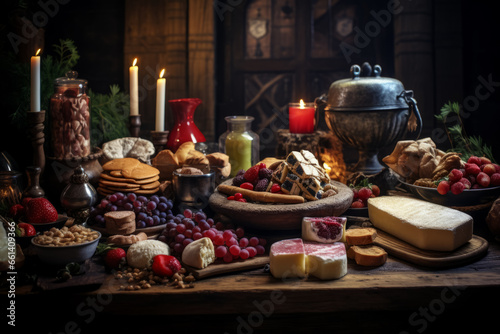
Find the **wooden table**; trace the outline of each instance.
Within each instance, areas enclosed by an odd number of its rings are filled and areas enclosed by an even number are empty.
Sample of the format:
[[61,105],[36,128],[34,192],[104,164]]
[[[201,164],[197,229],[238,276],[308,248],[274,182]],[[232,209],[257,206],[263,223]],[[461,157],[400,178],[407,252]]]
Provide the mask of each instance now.
[[136,291],[119,291],[118,282],[111,274],[99,288],[88,291],[69,291],[31,292],[31,286],[18,287],[16,291],[16,311],[18,325],[25,324],[35,315],[38,320],[44,315],[48,316],[42,323],[29,322],[29,327],[36,328],[42,332],[61,333],[86,333],[105,328],[130,332],[157,330],[166,331],[224,333],[288,333],[293,332],[316,333],[443,333],[445,329],[474,329],[474,333],[483,333],[487,325],[498,324],[500,293],[500,244],[489,235],[485,224],[476,222],[475,234],[482,236],[489,241],[489,252],[482,258],[472,263],[456,268],[438,270],[419,267],[392,257],[383,266],[376,268],[361,267],[350,262],[347,275],[336,281],[320,281],[316,279],[296,279],[285,282],[274,278],[262,269],[197,280],[193,289],[178,289],[162,286]]

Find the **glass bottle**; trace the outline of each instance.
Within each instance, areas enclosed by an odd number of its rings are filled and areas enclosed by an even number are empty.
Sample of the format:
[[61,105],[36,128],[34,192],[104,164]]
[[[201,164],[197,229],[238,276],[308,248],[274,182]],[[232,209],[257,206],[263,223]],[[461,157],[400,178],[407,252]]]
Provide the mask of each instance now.
[[51,96],[50,103],[50,116],[52,153],[54,158],[59,160],[75,158],[88,156],[91,152],[90,126],[91,122],[90,117],[90,99],[87,93],[87,81],[83,79],[77,79],[78,73],[75,71],[68,71],[65,77],[57,78],[54,83],[55,93]]
[[229,161],[231,165],[231,172],[230,177],[234,177],[240,169],[246,170],[260,161],[259,154],[259,136],[251,130],[251,124],[254,119],[252,116],[227,116],[225,119],[227,123],[227,131],[219,137],[219,150],[229,156]]
[[12,206],[16,204],[20,204],[22,199],[21,182],[21,178],[22,174],[16,171],[0,171],[0,205],[8,210]]

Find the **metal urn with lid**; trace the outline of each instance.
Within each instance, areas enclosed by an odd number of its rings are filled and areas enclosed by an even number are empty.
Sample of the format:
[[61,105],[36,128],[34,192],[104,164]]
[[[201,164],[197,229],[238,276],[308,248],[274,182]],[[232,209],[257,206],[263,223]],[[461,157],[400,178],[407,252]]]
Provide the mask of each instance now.
[[326,122],[331,131],[345,144],[357,149],[359,153],[358,161],[352,170],[369,174],[373,174],[382,170],[383,166],[378,159],[378,153],[381,148],[394,144],[399,140],[408,135],[418,139],[422,128],[422,121],[412,90],[405,90],[402,83],[396,79],[381,76],[381,68],[378,64],[372,68],[367,62],[361,66],[353,65],[350,70],[351,78],[338,80],[332,83],[326,96],[316,98],[316,104],[324,109]]
[[68,216],[74,218],[76,223],[80,224],[85,223],[89,216],[91,208],[97,200],[97,193],[94,187],[89,182],[89,178],[83,167],[79,166],[74,169],[74,172],[70,179],[69,184],[65,187],[60,196],[60,201],[62,206],[66,211]]

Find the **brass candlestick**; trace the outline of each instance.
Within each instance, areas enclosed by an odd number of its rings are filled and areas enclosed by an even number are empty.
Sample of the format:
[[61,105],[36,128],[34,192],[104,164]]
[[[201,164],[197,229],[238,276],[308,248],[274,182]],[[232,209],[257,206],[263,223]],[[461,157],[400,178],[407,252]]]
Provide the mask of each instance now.
[[39,111],[27,111],[27,119],[29,136],[32,142],[33,150],[33,165],[39,167],[40,167],[40,174],[43,174],[45,167],[45,161],[44,144],[45,140],[44,131],[45,110]]
[[155,148],[155,152],[156,154],[158,153],[162,150],[166,148],[167,141],[168,139],[169,131],[151,131],[152,141]]
[[141,115],[130,115],[129,118],[129,131],[131,136],[134,137],[139,137],[141,124]]

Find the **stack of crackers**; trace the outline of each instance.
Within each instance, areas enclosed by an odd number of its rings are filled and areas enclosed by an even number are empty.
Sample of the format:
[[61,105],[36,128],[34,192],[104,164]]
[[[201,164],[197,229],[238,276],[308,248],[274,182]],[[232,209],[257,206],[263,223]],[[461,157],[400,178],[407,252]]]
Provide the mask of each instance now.
[[158,169],[142,162],[134,158],[117,158],[106,163],[102,166],[103,170],[101,174],[97,190],[100,194],[104,196],[118,192],[132,192],[138,195],[150,195],[158,192],[160,187],[159,176],[160,173]]

